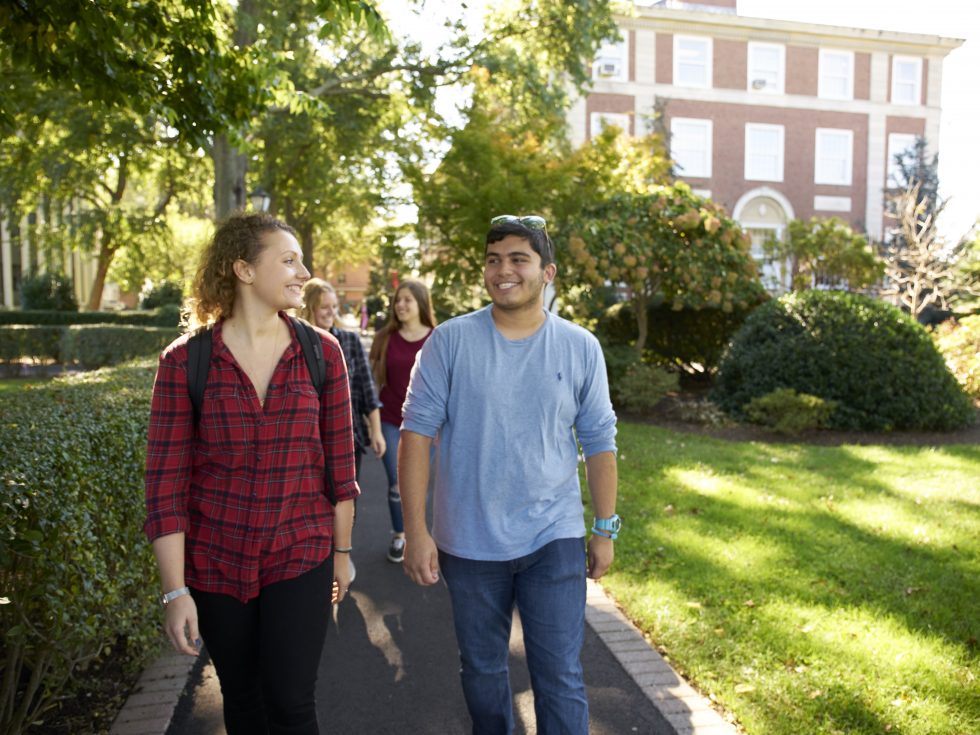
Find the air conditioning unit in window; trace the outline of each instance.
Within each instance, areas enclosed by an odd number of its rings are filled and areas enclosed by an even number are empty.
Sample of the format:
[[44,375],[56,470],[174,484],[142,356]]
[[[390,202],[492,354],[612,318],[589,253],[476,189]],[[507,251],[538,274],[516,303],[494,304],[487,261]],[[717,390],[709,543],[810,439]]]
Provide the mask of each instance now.
[[766,80],[762,78],[758,78],[752,80],[751,86],[753,90],[760,90],[766,88],[767,84]]
[[618,60],[611,60],[605,59],[598,62],[598,75],[601,77],[615,77],[620,75],[620,64]]

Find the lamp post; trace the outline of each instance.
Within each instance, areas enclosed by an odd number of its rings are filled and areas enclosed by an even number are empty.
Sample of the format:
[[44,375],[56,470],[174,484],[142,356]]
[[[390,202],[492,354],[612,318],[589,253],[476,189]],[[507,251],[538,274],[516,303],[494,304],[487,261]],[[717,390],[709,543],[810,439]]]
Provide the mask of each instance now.
[[260,187],[256,187],[248,196],[253,210],[259,212],[267,212],[271,202],[271,195]]

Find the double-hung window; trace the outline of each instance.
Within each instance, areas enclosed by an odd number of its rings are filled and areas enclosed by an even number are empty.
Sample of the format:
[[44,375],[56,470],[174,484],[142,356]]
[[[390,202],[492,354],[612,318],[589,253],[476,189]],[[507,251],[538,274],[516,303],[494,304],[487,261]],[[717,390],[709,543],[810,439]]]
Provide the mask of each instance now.
[[770,94],[782,94],[784,90],[785,68],[785,45],[751,42],[748,45],[747,87],[749,91]]
[[844,129],[817,128],[815,146],[815,184],[821,184],[850,186],[852,182],[853,170],[853,131]]
[[593,64],[593,79],[599,81],[628,82],[628,61],[629,57],[628,46],[628,33],[624,33],[621,41],[604,43],[599,49]]
[[673,118],[670,125],[671,136],[670,141],[671,157],[677,168],[678,175],[683,178],[710,178],[712,174],[712,121],[707,119]]
[[820,49],[819,58],[818,97],[839,100],[853,100],[854,80],[854,53],[850,51],[827,49]]
[[707,88],[712,87],[712,39],[707,37],[674,35],[673,44],[673,84],[677,86]]
[[914,151],[917,136],[910,134],[893,133],[888,135],[887,148],[887,187],[905,186],[907,182],[902,175],[897,159],[902,154]]
[[922,58],[895,56],[892,61],[891,86],[891,100],[893,104],[910,105],[919,105],[921,101]]
[[745,180],[783,182],[784,158],[784,127],[780,125],[749,123],[745,127],[745,155],[744,176]]

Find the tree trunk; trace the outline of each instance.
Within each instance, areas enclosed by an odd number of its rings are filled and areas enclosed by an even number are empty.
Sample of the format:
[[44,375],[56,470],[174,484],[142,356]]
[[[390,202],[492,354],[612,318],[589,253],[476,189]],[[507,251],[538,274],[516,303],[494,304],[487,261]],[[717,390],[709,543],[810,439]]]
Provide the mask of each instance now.
[[309,222],[303,222],[296,225],[295,226],[299,235],[300,244],[302,249],[304,265],[310,270],[311,274],[314,273],[315,268],[314,255],[314,248],[313,225]]
[[634,292],[633,301],[637,325],[637,337],[635,345],[636,355],[638,362],[642,361],[643,352],[648,332],[648,327],[647,298],[645,294]]
[[215,219],[221,221],[233,213],[244,209],[246,204],[245,174],[247,167],[247,155],[233,147],[226,135],[217,135],[211,150],[215,173],[214,196]]
[[[247,193],[245,178],[247,167],[247,154],[233,147],[226,135],[218,134],[215,138],[211,151],[215,172],[214,197],[215,218],[219,222],[232,214],[245,208]],[[257,37],[257,0],[239,0],[236,12],[236,28],[234,34],[235,44],[243,48],[254,44]]]
[[108,270],[115,252],[116,248],[112,243],[112,238],[107,238],[102,242],[97,261],[97,268],[86,308],[90,311],[98,311],[101,307],[102,297]]

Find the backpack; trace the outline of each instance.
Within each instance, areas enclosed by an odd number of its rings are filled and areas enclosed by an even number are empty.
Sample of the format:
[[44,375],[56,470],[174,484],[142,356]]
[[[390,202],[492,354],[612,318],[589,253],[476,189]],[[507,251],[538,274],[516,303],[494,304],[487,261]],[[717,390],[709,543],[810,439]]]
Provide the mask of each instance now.
[[[204,392],[210,365],[213,341],[212,326],[199,328],[187,341],[188,358],[187,365],[187,385],[192,406],[195,429],[199,425]],[[319,336],[313,326],[304,320],[289,316],[300,344],[313,386],[318,396],[322,396],[326,380],[326,364]],[[336,505],[336,497],[332,474],[327,470],[325,474],[328,486],[328,496],[331,504]]]

